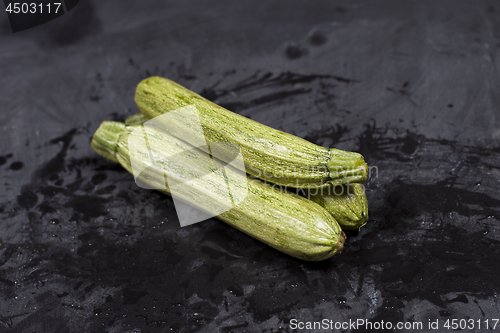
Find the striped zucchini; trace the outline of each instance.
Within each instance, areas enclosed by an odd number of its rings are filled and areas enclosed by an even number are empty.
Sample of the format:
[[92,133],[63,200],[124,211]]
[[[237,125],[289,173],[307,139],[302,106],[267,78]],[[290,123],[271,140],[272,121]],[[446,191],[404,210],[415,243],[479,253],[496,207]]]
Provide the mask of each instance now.
[[[358,229],[365,225],[368,218],[368,207],[366,195],[362,184],[357,183],[347,184],[318,188],[307,190],[297,190],[302,195],[315,202],[327,210],[336,220],[343,230],[351,230]],[[125,121],[125,125],[141,125],[149,119],[144,115],[139,113],[128,117]]]
[[326,189],[322,189],[313,195],[309,195],[309,199],[317,203],[329,211],[344,230],[351,230],[358,229],[365,225],[368,218],[368,205],[366,195],[362,184],[354,183],[336,186],[329,189],[331,193],[327,193]]
[[[246,173],[278,185],[297,188],[312,188],[349,183],[366,182],[368,168],[361,154],[322,147],[290,134],[274,129],[235,113],[231,112],[172,81],[158,77],[151,77],[140,82],[136,89],[135,100],[141,112],[150,119],[174,110],[191,105],[196,107],[203,130],[207,142],[228,142],[236,144],[240,147],[245,165]],[[175,125],[187,138],[195,126],[190,118],[178,120]]]
[[[287,254],[300,259],[314,261],[326,259],[342,250],[345,240],[345,235],[336,221],[323,207],[301,196],[281,191],[262,181],[248,177],[247,186],[248,192],[246,198],[237,205],[217,216],[221,220],[241,231]],[[165,133],[155,133],[159,129],[148,128],[148,148],[155,154],[156,150],[166,152],[177,157],[174,162],[161,160],[144,170],[139,177],[142,182],[162,189],[164,193],[170,194],[169,182],[190,178],[191,173],[205,166],[194,163],[182,154],[192,149],[190,145],[174,137],[165,140]],[[140,125],[126,125],[120,122],[104,121],[95,133],[91,143],[94,150],[105,158],[119,163],[127,170],[132,173],[131,159],[144,160],[145,165],[147,152],[129,150],[129,138],[134,138],[130,133]],[[219,201],[219,189],[228,186],[224,183],[214,183],[200,188],[193,188],[192,191],[204,192],[212,198],[210,205],[217,205]],[[203,207],[203,202],[190,202],[200,209],[210,211],[210,207]],[[128,124],[141,123],[140,117],[127,119]],[[226,176],[231,177],[230,172],[240,172],[227,167]],[[189,202],[189,188],[184,199]]]

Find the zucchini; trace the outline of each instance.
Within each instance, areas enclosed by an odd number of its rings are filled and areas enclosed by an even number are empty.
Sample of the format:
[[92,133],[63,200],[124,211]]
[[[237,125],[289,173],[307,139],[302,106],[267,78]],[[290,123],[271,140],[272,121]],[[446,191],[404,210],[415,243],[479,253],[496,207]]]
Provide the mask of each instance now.
[[368,217],[368,205],[366,195],[362,184],[354,183],[336,186],[329,189],[331,193],[328,193],[323,189],[309,196],[309,199],[315,202],[329,211],[344,230],[352,230],[359,229],[366,224]]
[[[319,205],[298,195],[282,191],[260,180],[247,177],[247,195],[241,202],[217,216],[220,220],[286,254],[300,259],[314,261],[326,259],[343,250],[345,235],[333,216]],[[189,144],[165,133],[158,129],[147,127],[147,138],[149,153],[167,153],[172,156],[176,156],[176,160],[159,160],[144,170],[138,177],[140,181],[167,194],[171,192],[169,185],[190,179],[192,174],[208,166],[201,163],[195,163],[184,153],[193,148]],[[125,169],[132,173],[132,160],[148,165],[148,152],[133,150],[129,151],[129,145],[134,143],[134,136],[130,135],[138,127],[146,128],[136,124],[141,122],[139,118],[127,118],[128,125],[119,122],[109,121],[103,122],[94,135],[91,145],[98,154],[112,161],[120,163]],[[228,186],[224,181],[215,181],[205,186],[189,187],[188,182],[183,200],[209,213],[214,206],[223,205],[225,201],[218,189]],[[203,193],[211,198],[209,203],[193,200],[190,194]],[[242,172],[229,167],[225,169],[226,177],[234,179],[233,174]]]
[[[228,142],[238,145],[241,150],[244,162],[245,170],[250,175],[278,185],[296,188],[312,188],[349,183],[366,182],[368,168],[361,154],[322,147],[290,134],[269,127],[240,115],[233,113],[172,81],[159,77],[150,77],[140,82],[136,88],[135,101],[141,111],[147,118],[151,119],[171,111],[177,110],[183,107],[194,106],[198,112],[201,125],[207,142]],[[179,118],[174,125],[183,134],[182,138],[196,137],[196,133],[192,134],[197,127],[193,122],[193,118]],[[188,142],[195,146],[195,142]],[[232,156],[230,152],[226,156]]]
[[[353,230],[358,229],[365,225],[368,218],[368,205],[366,195],[362,184],[356,183],[347,184],[325,187],[320,187],[306,191],[302,190],[297,190],[302,195],[315,202],[327,210],[336,220],[343,230]],[[128,117],[125,121],[125,125],[139,125],[145,123],[149,119],[144,115],[139,113]]]

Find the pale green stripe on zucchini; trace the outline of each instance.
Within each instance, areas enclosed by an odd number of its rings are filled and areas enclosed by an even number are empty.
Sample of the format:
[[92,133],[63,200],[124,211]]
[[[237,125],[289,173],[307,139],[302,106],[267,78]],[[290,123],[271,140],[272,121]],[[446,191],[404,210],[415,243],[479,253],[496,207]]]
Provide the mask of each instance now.
[[[287,254],[300,259],[314,261],[327,259],[342,250],[345,240],[345,236],[340,227],[331,214],[319,205],[301,196],[280,191],[272,186],[261,181],[247,177],[248,196],[233,208],[217,216],[221,220],[241,231]],[[164,193],[171,194],[163,174],[170,180],[182,181],[191,177],[191,173],[205,166],[193,165],[184,159],[177,153],[186,151],[193,147],[186,143],[173,137],[169,140],[162,140],[162,142],[150,142],[157,137],[148,135],[149,148],[153,149],[166,150],[172,155],[180,156],[176,161],[178,167],[169,168],[168,165],[160,166],[156,164],[146,169],[139,177],[141,181],[160,189],[164,185]],[[97,153],[113,161],[117,161],[132,174],[131,158],[128,146],[130,133],[139,125],[127,126],[123,123],[104,121],[94,135],[92,146]],[[198,188],[194,189],[212,196],[213,202],[219,202],[217,188],[227,184],[211,184],[205,188]],[[134,156],[140,159],[145,152],[133,152]],[[239,172],[227,167],[226,172]],[[130,119],[128,123],[137,123]],[[189,195],[185,199],[189,202]],[[191,203],[197,205],[201,203]]]
[[[194,105],[199,113],[200,120],[207,142],[230,142],[236,144],[240,147],[245,164],[246,172],[256,177],[279,185],[298,188],[311,188],[348,183],[366,182],[368,168],[361,154],[322,147],[298,137],[272,128],[250,119],[232,112],[214,103],[170,80],[158,77],[151,77],[140,82],[136,89],[135,100],[141,112],[150,119],[187,106]],[[189,118],[176,124],[177,128],[184,133],[189,133],[196,127],[191,123]]]

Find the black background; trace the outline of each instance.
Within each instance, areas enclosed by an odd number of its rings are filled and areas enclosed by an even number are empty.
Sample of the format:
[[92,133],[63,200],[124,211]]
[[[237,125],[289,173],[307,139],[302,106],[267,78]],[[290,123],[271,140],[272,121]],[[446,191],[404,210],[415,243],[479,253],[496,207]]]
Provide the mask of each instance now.
[[[146,1],[116,1],[81,1],[72,11],[44,25],[13,34],[5,14],[0,14],[0,178],[0,332],[289,332],[289,320],[311,321],[326,318],[336,321],[362,318],[377,321],[420,321],[427,325],[428,320],[500,318],[500,234],[499,225],[500,125],[500,5],[494,1]],[[378,170],[366,184],[370,208],[370,222],[359,232],[350,232],[344,253],[321,263],[308,263],[288,257],[214,219],[181,229],[170,197],[136,187],[131,175],[93,152],[89,142],[102,120],[121,120],[138,111],[133,100],[136,83],[152,74],[167,77],[238,113],[321,145],[361,152],[369,164]]]

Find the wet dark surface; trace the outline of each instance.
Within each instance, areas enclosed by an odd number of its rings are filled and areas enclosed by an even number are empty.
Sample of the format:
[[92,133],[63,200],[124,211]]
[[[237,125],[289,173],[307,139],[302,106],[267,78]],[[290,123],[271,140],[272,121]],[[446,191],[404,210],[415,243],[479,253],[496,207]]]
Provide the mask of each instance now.
[[[290,321],[355,320],[422,322],[427,332],[429,320],[466,319],[500,319],[500,82],[498,65],[500,52],[500,5],[493,1],[309,1],[177,2],[81,1],[71,12],[42,26],[12,35],[5,15],[0,15],[0,176],[0,332],[292,332]],[[321,145],[362,152],[373,171],[367,186],[371,220],[360,232],[349,232],[344,253],[325,262],[309,263],[290,258],[214,219],[181,228],[170,197],[137,187],[129,173],[91,151],[90,139],[102,120],[121,120],[137,111],[133,98],[136,83],[152,74],[168,77],[241,114]],[[394,328],[386,332],[411,332]]]

